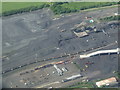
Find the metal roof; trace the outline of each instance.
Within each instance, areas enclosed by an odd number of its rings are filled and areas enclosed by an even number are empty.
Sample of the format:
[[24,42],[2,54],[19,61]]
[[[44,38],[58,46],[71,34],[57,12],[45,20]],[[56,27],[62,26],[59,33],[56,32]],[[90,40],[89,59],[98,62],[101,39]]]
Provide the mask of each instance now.
[[114,77],[113,77],[100,81],[96,82],[96,84],[99,88],[100,87],[104,85],[107,85],[112,84],[117,82],[116,78]]

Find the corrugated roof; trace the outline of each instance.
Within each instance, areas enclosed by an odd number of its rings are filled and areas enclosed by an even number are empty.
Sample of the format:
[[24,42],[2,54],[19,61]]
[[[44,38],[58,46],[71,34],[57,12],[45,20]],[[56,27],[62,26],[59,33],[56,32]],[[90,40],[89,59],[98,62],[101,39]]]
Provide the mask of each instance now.
[[117,81],[115,77],[112,77],[98,82],[96,82],[96,84],[99,88],[100,87],[104,85],[108,85],[114,83],[118,82]]
[[81,32],[79,33],[73,32],[79,37],[87,36],[88,34],[85,32]]

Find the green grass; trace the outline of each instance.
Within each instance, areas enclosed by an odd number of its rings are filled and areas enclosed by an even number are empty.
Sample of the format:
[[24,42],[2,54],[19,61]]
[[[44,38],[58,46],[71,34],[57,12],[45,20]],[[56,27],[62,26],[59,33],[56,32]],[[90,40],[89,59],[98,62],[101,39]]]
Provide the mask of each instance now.
[[71,88],[94,88],[93,83],[91,82],[80,82],[79,84],[69,87]]
[[90,88],[90,90],[120,90],[120,88]]
[[109,21],[120,20],[120,15],[116,15],[118,16],[110,16],[102,18],[99,19],[102,21]]
[[34,6],[39,6],[44,4],[48,2],[3,2],[2,5],[2,12],[10,11],[13,10],[17,10],[23,8]]
[[67,8],[74,9],[78,9],[78,11],[81,7],[85,6],[92,5],[95,3],[87,2],[72,2],[68,4],[63,4],[62,6]]
[[[3,2],[2,5],[2,12],[11,11],[11,10],[15,10],[28,7],[35,6],[43,5],[43,4],[47,3],[51,4],[48,2]],[[95,4],[96,6],[99,5],[106,4],[106,2],[93,2],[95,3],[91,2],[70,2],[68,5],[67,3],[60,5],[63,7],[67,8],[80,10],[82,7],[94,6]]]
[[0,13],[2,13],[2,2],[0,2]]
[[67,8],[80,10],[81,8],[86,7],[99,6],[104,5],[109,3],[107,2],[72,2],[68,4],[66,3],[62,5],[63,7]]
[[[84,10],[92,8],[106,7],[104,6],[111,5],[109,6],[114,5],[118,3],[112,2],[68,2],[70,3],[65,3],[56,5],[55,7],[51,6],[52,9],[55,14],[70,13],[74,12],[78,12],[80,10]],[[51,5],[55,3],[53,2],[3,2],[2,5],[2,10],[3,16],[11,15],[24,12],[29,12],[32,8],[32,10],[36,10],[40,9],[41,6],[44,6],[44,4]],[[47,7],[42,7],[45,8]]]
[[60,14],[67,13],[78,12],[84,10],[96,8],[104,7],[109,6],[116,5],[119,3],[115,2],[69,2],[65,3],[66,2],[62,3],[53,3],[53,7],[52,5],[51,8],[55,14]]

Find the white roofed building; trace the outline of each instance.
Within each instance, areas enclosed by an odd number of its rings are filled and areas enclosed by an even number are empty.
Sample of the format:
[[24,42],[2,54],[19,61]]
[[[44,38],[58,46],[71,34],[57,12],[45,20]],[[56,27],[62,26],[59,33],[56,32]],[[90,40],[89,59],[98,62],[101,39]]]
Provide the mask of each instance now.
[[116,78],[114,77],[112,77],[110,78],[96,82],[96,85],[99,87],[105,86],[114,85],[118,83]]

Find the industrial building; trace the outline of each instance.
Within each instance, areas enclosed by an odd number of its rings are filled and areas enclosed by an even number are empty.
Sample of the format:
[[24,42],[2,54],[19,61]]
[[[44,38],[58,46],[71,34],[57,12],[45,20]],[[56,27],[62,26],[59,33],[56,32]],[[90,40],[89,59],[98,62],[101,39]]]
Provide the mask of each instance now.
[[96,85],[99,87],[105,86],[114,85],[118,83],[116,78],[114,77],[113,77],[100,81],[96,82]]
[[79,37],[83,37],[88,35],[87,32],[83,31],[78,31],[80,32],[76,31],[78,32],[74,31],[73,31],[76,36]]
[[78,74],[76,75],[74,75],[69,77],[62,80],[62,82],[66,82],[69,81],[82,77],[82,75]]
[[58,66],[54,64],[54,68],[57,70],[58,74],[58,75],[62,76],[63,74],[61,70],[57,67]]
[[89,53],[89,54],[80,55],[80,58],[86,58],[97,55],[109,53],[108,54],[112,53],[110,54],[119,54],[120,49],[118,47],[117,49],[107,50],[101,50]]

